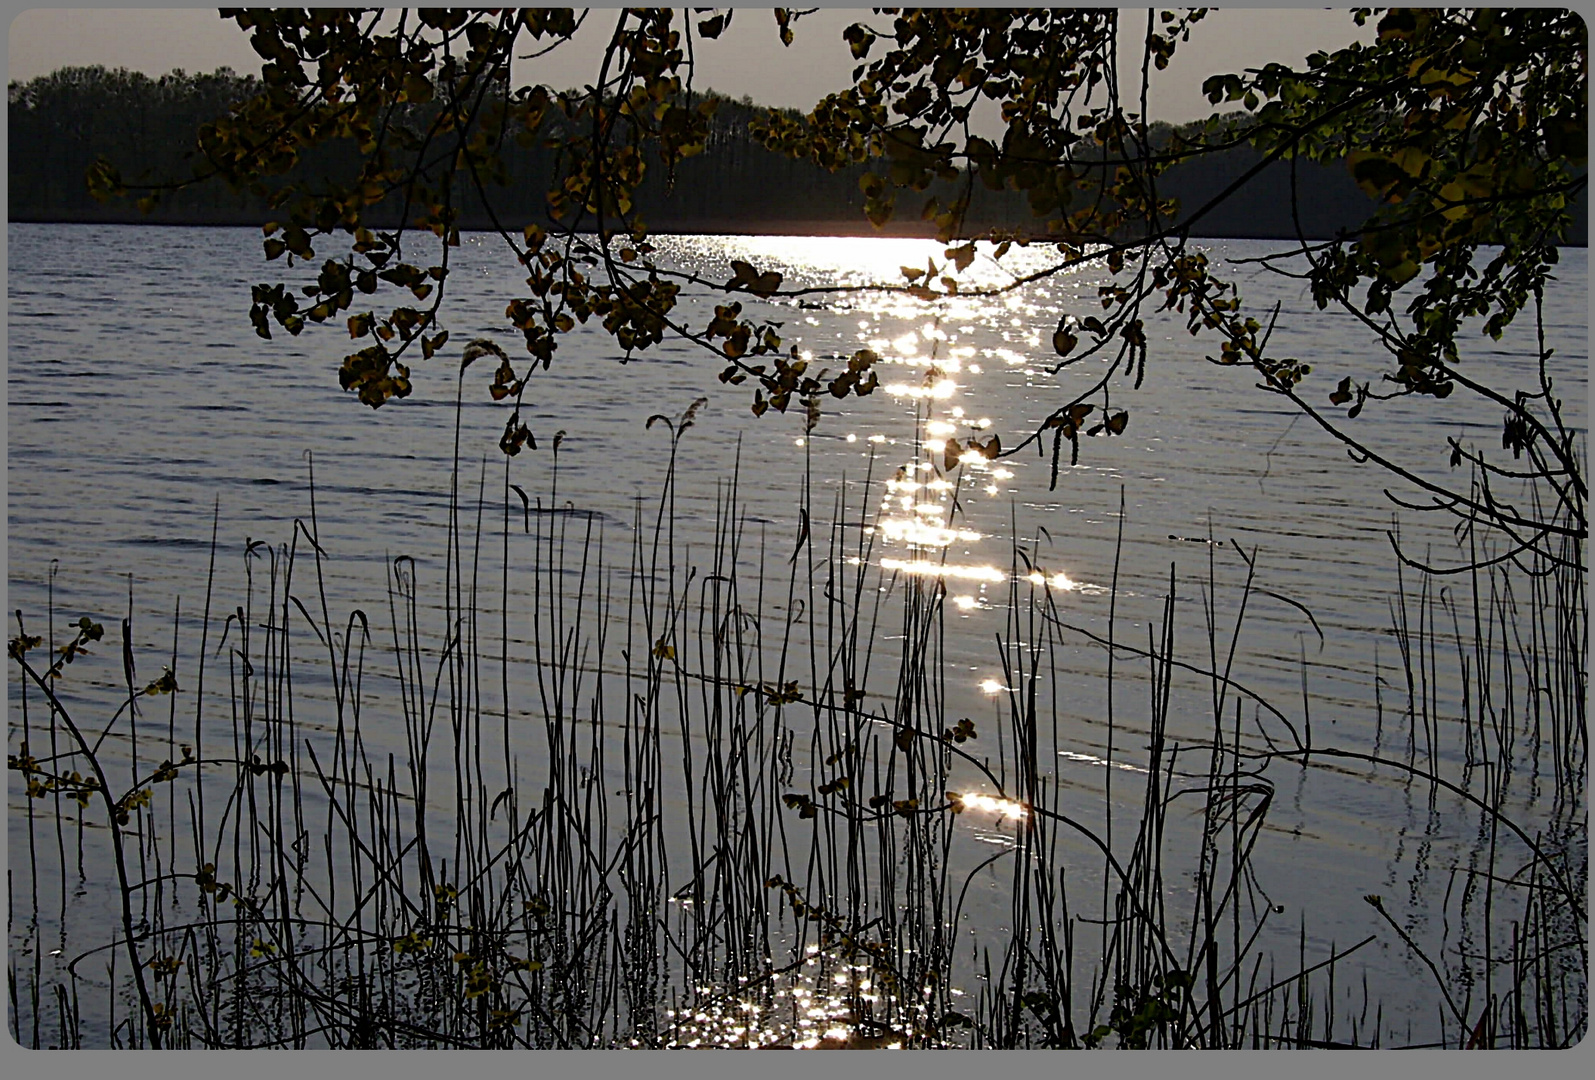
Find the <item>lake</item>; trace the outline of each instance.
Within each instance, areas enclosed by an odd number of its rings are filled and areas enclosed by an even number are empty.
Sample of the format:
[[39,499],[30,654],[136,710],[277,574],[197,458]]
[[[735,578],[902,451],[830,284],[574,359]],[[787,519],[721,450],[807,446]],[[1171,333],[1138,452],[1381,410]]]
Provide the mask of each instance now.
[[[1403,491],[1241,370],[1207,363],[1217,344],[1188,334],[1178,314],[1149,315],[1145,384],[1116,379],[1111,400],[1131,415],[1121,436],[1082,439],[1076,465],[1035,451],[944,469],[944,440],[995,436],[1011,448],[1104,370],[1095,358],[1057,372],[1049,341],[1061,315],[1099,312],[1100,268],[1056,274],[995,299],[962,296],[939,306],[871,290],[764,301],[740,294],[747,316],[776,322],[815,367],[838,366],[858,347],[881,353],[880,389],[865,399],[828,400],[812,431],[801,413],[751,415],[751,388],[719,383],[720,362],[675,341],[623,362],[603,332],[586,327],[565,339],[549,371],[532,374],[522,413],[537,446],[508,462],[497,449],[508,407],[488,400],[491,359],[470,367],[458,412],[459,349],[475,336],[496,340],[523,367],[502,309],[521,283],[494,236],[469,233],[452,257],[443,354],[412,366],[413,396],[372,412],[338,388],[337,365],[349,341],[334,325],[261,341],[248,323],[249,287],[278,273],[263,262],[256,230],[11,224],[8,228],[8,594],[33,634],[89,614],[107,627],[96,665],[69,670],[74,693],[110,714],[126,696],[118,627],[128,618],[141,684],[170,662],[188,694],[216,535],[208,649],[215,665],[225,613],[261,604],[271,550],[305,542],[312,497],[331,625],[362,609],[379,644],[400,636],[387,600],[395,558],[412,559],[417,625],[443,628],[459,611],[444,595],[452,542],[482,625],[472,638],[505,672],[484,680],[480,708],[505,711],[504,747],[487,771],[535,773],[536,741],[511,743],[512,719],[536,715],[544,608],[586,603],[603,575],[567,569],[554,596],[536,583],[533,562],[555,542],[601,542],[612,570],[650,539],[672,452],[672,423],[705,398],[677,445],[671,516],[683,566],[709,567],[726,541],[732,479],[742,547],[727,562],[772,582],[760,611],[786,622],[775,683],[828,670],[813,654],[833,606],[802,568],[828,551],[880,605],[941,580],[931,694],[940,713],[978,725],[980,751],[995,754],[1009,715],[1034,682],[1051,729],[1043,772],[1059,814],[1138,814],[1159,673],[1120,655],[1117,742],[1110,747],[1103,649],[1083,634],[1025,657],[1042,636],[1017,599],[1040,602],[1064,626],[1119,640],[1155,652],[1173,614],[1175,653],[1200,669],[1222,664],[1245,597],[1231,675],[1323,745],[1424,756],[1436,773],[1465,777],[1484,730],[1467,724],[1467,582],[1399,570],[1389,536],[1396,518],[1408,552],[1458,563],[1450,517],[1399,510],[1384,490]],[[1281,913],[1257,940],[1265,953],[1308,963],[1378,934],[1324,994],[1390,1043],[1437,1040],[1434,977],[1362,898],[1377,893],[1400,926],[1464,970],[1452,923],[1516,917],[1461,908],[1483,849],[1514,841],[1485,835],[1477,809],[1391,770],[1298,767],[1270,765],[1271,805],[1253,851],[1256,890]],[[928,240],[685,236],[657,238],[661,262],[721,279],[733,257],[782,272],[787,286],[890,284],[940,250]],[[1351,318],[1315,310],[1300,282],[1250,263],[1271,244],[1204,240],[1196,245],[1238,282],[1251,311],[1280,310],[1273,342],[1314,365],[1315,402],[1344,374],[1371,379],[1385,369]],[[1500,409],[1455,397],[1372,402],[1350,429],[1422,475],[1447,478],[1448,435],[1489,448],[1500,433]],[[1572,428],[1588,432],[1587,252],[1565,248],[1545,310],[1555,378]],[[44,904],[42,931],[17,922],[33,819],[17,772],[8,787],[14,958],[52,941],[108,940],[110,907],[93,894]],[[978,864],[1018,843],[1012,825],[971,805],[950,826],[944,858],[969,874],[960,935],[1009,925],[1011,885]],[[893,690],[913,621],[881,613],[863,650],[864,705],[889,740]],[[1498,341],[1471,336],[1462,362],[1500,386],[1533,387],[1535,340],[1525,325]],[[1212,682],[1182,668],[1165,709],[1168,740],[1197,744],[1215,721]],[[1532,769],[1501,789],[1502,802],[1535,828],[1565,819],[1534,756]],[[362,724],[374,749],[404,757],[407,738],[374,660]],[[336,691],[323,656],[294,676],[299,725],[326,731]],[[1412,717],[1396,627],[1405,619],[1441,641]],[[1016,250],[998,266],[987,249],[969,271],[974,283],[998,284],[1044,265],[1041,254]],[[613,643],[587,667],[619,678],[642,657]],[[1245,740],[1283,739],[1283,729],[1248,699]],[[1107,895],[1083,847],[1076,876],[1084,897]],[[1170,871],[1170,920],[1185,919],[1191,896]],[[686,288],[683,301],[701,320],[722,294]],[[19,684],[11,680],[9,747],[20,740]],[[1177,780],[1195,791],[1207,777],[1205,757]],[[798,772],[821,776],[820,753],[798,751]],[[1110,843],[1128,860],[1135,831],[1122,824]],[[306,583],[293,593],[320,618],[319,591]],[[702,600],[706,571],[670,603]],[[177,695],[176,722],[193,726],[193,700]],[[125,764],[136,750],[116,737],[107,751]],[[230,731],[226,708],[213,705],[206,723]],[[603,788],[630,783],[613,758]],[[962,993],[983,977],[970,960]]]

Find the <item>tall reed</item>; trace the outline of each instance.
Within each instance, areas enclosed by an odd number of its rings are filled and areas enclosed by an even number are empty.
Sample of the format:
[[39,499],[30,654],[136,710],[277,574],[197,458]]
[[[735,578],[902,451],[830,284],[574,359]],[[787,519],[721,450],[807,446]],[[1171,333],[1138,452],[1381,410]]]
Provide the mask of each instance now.
[[[1440,1010],[1432,1041],[1454,1046],[1567,1046],[1587,1024],[1586,601],[1581,574],[1476,557],[1468,575],[1403,584],[1391,607],[1405,706],[1372,748],[1335,745],[1243,681],[1242,625],[1260,589],[1251,552],[1240,585],[1221,585],[1213,543],[1205,573],[1183,583],[1172,565],[1160,616],[1133,639],[1119,614],[1116,570],[1106,628],[1078,624],[1036,577],[1043,545],[1016,543],[998,652],[1006,686],[989,721],[955,716],[947,676],[947,591],[936,576],[883,572],[874,556],[874,476],[821,511],[805,477],[796,536],[772,534],[746,510],[736,469],[718,483],[708,550],[691,550],[675,526],[689,412],[665,424],[670,453],[658,499],[637,502],[629,527],[557,501],[557,454],[547,500],[481,473],[472,503],[456,469],[442,566],[401,555],[388,563],[386,609],[333,612],[315,505],[285,543],[248,545],[241,601],[216,623],[214,554],[195,660],[186,661],[179,609],[166,672],[143,678],[123,619],[119,702],[99,729],[84,718],[104,698],[104,625],[89,618],[33,637],[18,613],[12,757],[27,844],[13,850],[12,1035],[31,1046],[1312,1046],[1411,1043],[1351,991],[1362,948],[1379,939],[1406,951],[1433,980]],[[1395,902],[1369,895],[1377,930],[1354,943],[1308,946],[1309,926],[1285,927],[1256,854],[1282,778],[1333,770],[1396,775],[1430,810],[1471,814],[1477,834],[1466,864],[1448,868],[1439,930],[1398,919]],[[1101,812],[1090,809],[1058,762],[1087,698],[1103,741]],[[1082,649],[1101,664],[1101,678],[1083,689],[1071,667]],[[1202,597],[1194,651],[1176,599]]]

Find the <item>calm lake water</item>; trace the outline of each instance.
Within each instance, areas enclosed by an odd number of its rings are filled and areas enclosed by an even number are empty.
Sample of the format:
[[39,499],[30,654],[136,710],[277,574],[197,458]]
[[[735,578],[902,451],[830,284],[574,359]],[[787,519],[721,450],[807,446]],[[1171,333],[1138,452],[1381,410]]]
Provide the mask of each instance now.
[[[1214,344],[1188,336],[1179,317],[1151,316],[1145,385],[1114,384],[1113,403],[1131,412],[1122,437],[1083,439],[1077,466],[1064,462],[1050,490],[1051,462],[1033,452],[965,466],[945,484],[920,466],[926,441],[997,434],[1010,447],[1102,370],[1095,359],[1055,374],[1049,340],[1061,314],[1098,312],[1098,270],[1055,276],[998,300],[958,299],[939,307],[869,291],[786,303],[739,297],[753,318],[777,320],[819,368],[866,345],[882,353],[881,390],[868,399],[828,400],[818,427],[806,434],[801,414],[751,416],[751,388],[719,384],[720,363],[675,342],[623,364],[605,334],[583,329],[565,340],[551,370],[533,375],[523,414],[540,447],[513,461],[509,481],[543,504],[593,510],[613,551],[627,550],[639,499],[651,510],[664,478],[670,434],[647,417],[678,414],[707,397],[680,449],[677,536],[708,554],[719,485],[739,468],[741,501],[780,578],[799,535],[798,498],[808,477],[814,538],[828,534],[841,501],[843,528],[874,524],[872,559],[890,573],[945,553],[950,627],[945,659],[948,712],[996,728],[1004,673],[994,636],[1003,631],[1016,542],[1045,574],[1061,611],[1080,626],[1104,633],[1118,537],[1120,636],[1144,645],[1175,573],[1178,642],[1193,664],[1206,662],[1210,562],[1220,628],[1232,625],[1247,570],[1235,547],[1256,553],[1256,586],[1237,648],[1236,676],[1296,718],[1307,712],[1318,740],[1363,750],[1407,738],[1390,631],[1397,580],[1388,474],[1350,460],[1342,447],[1241,371],[1204,362]],[[310,462],[331,607],[386,618],[386,573],[394,556],[414,556],[423,591],[443,579],[460,345],[482,335],[523,356],[501,316],[520,279],[493,237],[471,234],[453,257],[445,355],[413,365],[414,396],[372,412],[338,388],[336,370],[348,340],[332,325],[263,342],[247,320],[250,285],[270,278],[255,230],[9,225],[8,608],[43,627],[51,581],[58,626],[87,613],[111,625],[130,613],[141,672],[196,644],[217,520],[216,613],[243,603],[247,542],[289,543],[295,519],[310,515]],[[1298,915],[1314,948],[1350,944],[1382,927],[1361,896],[1387,892],[1405,925],[1420,930],[1438,919],[1444,877],[1477,844],[1478,816],[1432,810],[1397,777],[1282,771],[1271,826],[1258,845],[1259,877],[1290,923],[1280,940],[1294,959]],[[939,251],[934,243],[909,240],[698,236],[659,239],[664,261],[721,278],[731,257],[783,272],[789,285],[889,283]],[[1200,245],[1259,313],[1281,304],[1276,346],[1315,365],[1312,393],[1325,398],[1339,376],[1375,377],[1381,363],[1351,320],[1316,311],[1298,282],[1237,261],[1269,250],[1258,242],[1212,241]],[[1446,435],[1491,446],[1500,415],[1457,398],[1372,403],[1353,427],[1374,446],[1428,474],[1446,475]],[[1064,724],[1058,768],[1078,790],[1081,807],[1100,803],[1105,770],[1100,649],[1059,657],[1081,690],[1058,710]],[[1564,250],[1545,314],[1570,423],[1587,431],[1588,292],[1586,251]],[[473,520],[480,495],[490,529],[503,524],[504,460],[495,447],[508,410],[488,400],[489,361],[469,369],[460,433],[462,496]],[[1392,1023],[1428,1024],[1435,1009],[1430,976],[1389,936],[1362,954]],[[1533,335],[1470,339],[1464,363],[1499,385],[1532,387]],[[1406,517],[1400,527],[1415,550],[1452,562],[1446,523]],[[1174,711],[1192,738],[1212,719],[1206,684],[1194,679]],[[991,283],[1041,263],[1017,251],[999,267],[982,258],[971,273]],[[12,867],[24,836],[16,774],[9,787]],[[114,703],[121,665],[107,662],[92,675]],[[1448,731],[1435,752],[1443,762],[1460,761],[1462,737]],[[970,831],[1001,844],[1001,828],[965,814]],[[524,582],[511,578],[511,611],[531,604]],[[1113,763],[1130,769],[1142,749],[1133,742]],[[696,311],[724,296],[687,293]],[[1458,689],[1440,687],[1443,713]]]

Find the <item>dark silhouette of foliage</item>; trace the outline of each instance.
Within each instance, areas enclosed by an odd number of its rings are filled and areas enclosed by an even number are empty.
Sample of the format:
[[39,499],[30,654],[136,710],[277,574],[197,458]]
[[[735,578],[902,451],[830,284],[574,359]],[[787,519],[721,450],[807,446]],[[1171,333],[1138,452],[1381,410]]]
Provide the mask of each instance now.
[[[200,126],[258,91],[259,81],[224,68],[207,75],[177,71],[157,79],[124,70],[69,67],[9,88],[8,127],[9,157],[9,203],[11,220],[56,220],[86,217],[84,176],[99,158],[128,165],[130,183],[152,183],[189,175],[195,156],[195,135]],[[248,204],[219,185],[192,185],[172,195],[161,216],[199,222],[234,220]],[[155,210],[154,201],[142,203],[145,210]]]
[[[1377,25],[1376,42],[1205,81],[1210,102],[1239,107],[1182,131],[1149,123],[1146,88],[1201,24],[1206,9],[1148,12],[1144,27],[1113,9],[886,9],[843,35],[858,62],[850,84],[803,113],[763,109],[747,127],[764,149],[857,177],[865,217],[880,228],[908,209],[935,227],[946,258],[889,287],[931,303],[955,293],[980,236],[996,242],[999,260],[1014,244],[1049,245],[1057,260],[1013,287],[1090,262],[1112,271],[1099,315],[1063,315],[1053,339],[1059,369],[1098,355],[1110,361],[1025,439],[996,451],[1051,450],[1054,484],[1066,439],[1076,461],[1082,435],[1117,435],[1128,415],[1109,411],[1110,388],[1146,377],[1148,304],[1183,315],[1191,332],[1214,341],[1214,363],[1246,368],[1350,447],[1433,497],[1430,505],[1503,530],[1512,545],[1562,560],[1561,543],[1584,536],[1586,487],[1576,443],[1541,357],[1536,389],[1499,389],[1462,357],[1468,335],[1498,336],[1526,310],[1535,313],[1586,188],[1587,42],[1583,20],[1567,10],[1356,10],[1351,19]],[[729,301],[696,326],[677,303],[684,284],[768,297],[794,294],[777,273],[743,263],[719,280],[656,264],[643,203],[650,182],[672,187],[715,141],[722,100],[692,92],[693,49],[723,32],[733,13],[635,9],[599,14],[563,11],[253,9],[228,11],[265,61],[258,90],[200,131],[198,178],[218,177],[272,205],[265,255],[321,264],[319,280],[300,295],[280,284],[256,287],[251,314],[260,335],[338,320],[363,347],[343,360],[342,383],[372,407],[408,393],[408,362],[439,350],[450,257],[467,203],[481,208],[526,273],[527,293],[508,299],[505,318],[523,337],[531,368],[549,366],[565,333],[596,320],[628,356],[680,337],[724,361],[724,382],[753,381],[755,413],[870,392],[872,356],[857,352],[840,375],[809,371],[778,333]],[[1262,262],[1304,279],[1319,307],[1350,311],[1391,365],[1378,383],[1342,376],[1328,393],[1307,382],[1313,363],[1271,347],[1272,316],[1247,310],[1239,292],[1190,241],[1253,178],[1287,167],[1295,236]],[[1453,482],[1440,482],[1369,450],[1354,425],[1372,400],[1417,395],[1444,398],[1459,388],[1501,407],[1510,468],[1452,440]],[[560,47],[587,18],[614,19],[593,83],[578,92],[509,84],[511,56]],[[1343,160],[1375,209],[1362,224],[1318,239],[1302,223],[1299,173]],[[530,222],[501,215],[493,187],[511,182],[510,154],[537,145],[554,155],[542,185],[548,218]],[[1172,197],[1177,170],[1244,151],[1256,162],[1195,206]],[[1031,215],[1026,227],[972,229],[980,191],[1022,197]],[[190,185],[134,185],[102,165],[89,178],[97,193],[158,195]],[[341,142],[357,149],[358,168],[307,176],[301,163]],[[519,404],[530,372],[506,362],[493,387]],[[1119,44],[1127,33],[1143,42],[1143,64],[1134,76],[1118,70]],[[801,12],[776,9],[776,33],[791,46]],[[1000,112],[1001,138],[978,133],[983,108]],[[433,256],[414,256],[415,235],[436,241]],[[1523,482],[1532,489],[1522,501],[1496,490]]]
[[[178,189],[162,183],[209,167],[197,150],[199,129],[259,89],[257,81],[222,70],[209,75],[174,72],[159,79],[101,68],[67,68],[10,88],[9,211],[12,221],[261,225],[277,217],[264,196],[220,184],[190,184]],[[635,197],[653,233],[875,233],[863,212],[865,198],[860,183],[870,166],[856,164],[833,173],[813,162],[768,149],[753,132],[765,111],[748,99],[734,100],[709,88],[693,99],[714,102],[704,151],[679,162],[672,177],[658,170],[646,174]],[[1232,200],[1208,213],[1202,226],[1207,237],[1275,237],[1291,232],[1291,170],[1277,161],[1248,182],[1245,200]],[[1303,167],[1293,180],[1302,190],[1301,225],[1307,236],[1325,239],[1362,223],[1374,206],[1353,181],[1343,161]],[[557,168],[555,151],[543,145],[540,135],[527,146],[518,139],[500,149],[507,185],[490,188],[493,212],[502,219],[553,227],[544,198]],[[1199,206],[1257,164],[1261,153],[1246,144],[1174,166],[1165,185],[1183,204]],[[1028,200],[1021,192],[977,189],[964,222],[966,235],[1024,228],[1032,222]],[[311,183],[324,174],[355,174],[363,167],[358,148],[349,140],[334,140],[305,155],[283,178],[293,183]],[[120,183],[143,187],[152,198],[144,210],[126,200],[95,201],[84,181],[85,173],[102,158]],[[456,182],[461,229],[492,230],[488,208],[472,186]],[[363,218],[373,227],[398,228],[403,202],[392,197],[366,209]],[[935,225],[908,216],[885,223],[893,235],[934,236]],[[1154,143],[1166,142],[1176,129],[1155,123],[1150,130]],[[932,189],[950,196],[953,186],[942,182]],[[116,123],[114,117],[135,117],[135,124]]]

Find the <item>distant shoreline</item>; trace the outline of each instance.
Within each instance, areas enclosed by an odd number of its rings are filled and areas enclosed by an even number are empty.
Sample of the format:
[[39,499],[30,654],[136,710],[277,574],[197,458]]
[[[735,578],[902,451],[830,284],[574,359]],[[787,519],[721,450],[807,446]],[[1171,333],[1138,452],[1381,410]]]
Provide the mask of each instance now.
[[[862,221],[773,219],[759,222],[696,221],[676,222],[649,226],[649,235],[801,236],[806,237],[935,239],[935,230],[921,221],[890,221],[881,229]],[[135,212],[127,215],[107,214],[103,217],[26,215],[8,217],[8,224],[163,226],[187,228],[261,228],[263,219],[221,214],[213,220],[165,220],[146,217]],[[1250,234],[1232,231],[1195,233],[1192,240],[1249,240],[1293,242],[1299,237],[1268,234]],[[461,232],[495,232],[491,224],[468,222],[461,224]],[[1557,245],[1563,248],[1585,249],[1588,243],[1570,240]],[[1306,240],[1323,241],[1333,237],[1308,235]],[[985,230],[975,230],[965,236],[979,238]],[[577,230],[585,235],[595,230]]]
[[[289,212],[271,209],[271,202],[333,189],[364,166],[360,148],[345,139],[324,144],[280,175],[284,188],[201,182],[194,169],[199,130],[235,102],[258,91],[255,81],[232,75],[180,77],[157,83],[142,77],[90,68],[69,69],[15,88],[8,112],[8,219],[17,222],[258,227]],[[1034,236],[1071,209],[1104,197],[1104,176],[1076,178],[1056,205],[1004,184],[969,184],[943,176],[921,190],[903,187],[884,226],[876,229],[865,214],[870,163],[856,162],[835,169],[770,149],[754,136],[755,106],[721,99],[701,153],[647,172],[631,192],[631,201],[655,234],[934,237],[935,225],[924,216],[963,206],[964,237],[991,232]],[[1213,239],[1324,241],[1358,236],[1382,204],[1356,182],[1346,160],[1267,161],[1256,147],[1240,143],[1197,155],[1160,172],[1156,194],[1199,216],[1192,228]],[[531,222],[549,229],[547,195],[565,182],[557,151],[548,142],[558,132],[541,130],[526,146],[519,138],[503,145],[491,191],[457,180],[452,205],[462,229],[493,230],[496,221],[516,232]],[[164,178],[170,181],[147,217],[130,199],[96,202],[85,179],[101,160],[112,164],[133,194]],[[359,207],[363,224],[388,230],[413,217],[396,190]],[[1585,247],[1588,239],[1588,193],[1580,189],[1569,209],[1564,246]],[[1154,141],[1176,137],[1175,127],[1154,124]]]

